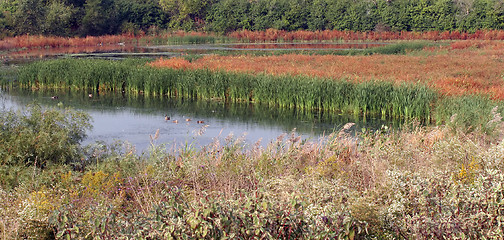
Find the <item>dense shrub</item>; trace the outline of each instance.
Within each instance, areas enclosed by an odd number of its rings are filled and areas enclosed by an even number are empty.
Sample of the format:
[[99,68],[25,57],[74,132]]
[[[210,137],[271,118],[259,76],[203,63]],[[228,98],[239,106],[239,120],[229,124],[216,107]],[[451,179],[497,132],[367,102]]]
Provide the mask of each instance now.
[[65,164],[80,157],[80,142],[86,135],[86,130],[90,128],[89,117],[87,114],[69,109],[62,110],[50,109],[44,109],[38,105],[32,105],[22,112],[16,112],[12,110],[2,112],[0,116],[0,123],[1,127],[0,136],[0,166],[31,166],[44,167],[48,164]]

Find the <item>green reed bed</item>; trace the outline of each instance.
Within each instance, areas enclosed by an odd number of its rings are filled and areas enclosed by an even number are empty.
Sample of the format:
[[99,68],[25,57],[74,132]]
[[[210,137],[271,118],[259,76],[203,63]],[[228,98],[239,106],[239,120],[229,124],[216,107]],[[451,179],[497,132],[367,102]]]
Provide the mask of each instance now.
[[[485,131],[492,128],[485,125],[488,119],[480,117],[502,112],[502,103],[483,96],[447,97],[440,96],[434,91],[421,85],[402,84],[398,85],[382,81],[374,81],[355,83],[342,79],[324,79],[305,76],[276,76],[264,74],[256,75],[205,70],[178,70],[167,68],[154,68],[147,66],[145,60],[134,60],[118,61],[79,59],[63,59],[58,60],[34,62],[19,69],[16,81],[7,80],[2,84],[18,85],[25,88],[59,88],[82,89],[90,91],[107,91],[124,92],[130,95],[143,95],[147,97],[162,97],[166,96],[189,99],[214,99],[232,102],[252,102],[268,106],[301,110],[319,110],[354,114],[358,116],[394,119],[407,119],[416,118],[428,122],[445,123],[452,122],[469,130],[476,128]],[[454,114],[458,116],[454,122],[450,120]]]
[[33,88],[61,88],[84,89],[94,91],[124,91],[130,94],[142,94],[156,97],[165,96],[195,99],[221,99],[225,101],[247,101],[274,106],[304,110],[310,110],[314,109],[350,113],[367,116],[376,116],[384,118],[412,118],[431,119],[431,105],[437,100],[435,92],[423,86],[409,85],[395,85],[391,83],[379,81],[374,81],[362,83],[354,83],[341,79],[325,79],[303,76],[276,76],[264,74],[255,75],[204,70],[188,70],[160,69],[146,66],[144,61],[135,60],[121,61],[94,60],[84,59],[64,59],[58,60],[37,62],[23,67],[19,70],[18,80],[14,83],[22,87]]
[[85,60],[75,59],[61,59],[63,60],[45,61],[40,61],[31,63],[22,67],[18,74],[18,81],[9,83],[14,85],[18,84],[22,87],[41,88],[59,88],[88,89],[96,90],[99,88],[109,91],[121,91],[124,85],[124,81],[131,73],[131,69],[146,62],[141,60],[113,61]]
[[391,43],[381,46],[363,49],[349,49],[334,51],[323,50],[319,51],[314,51],[313,54],[324,55],[371,55],[375,54],[396,55],[402,55],[410,53],[410,52],[419,51],[425,48],[434,46],[443,45],[447,43],[436,43],[425,41],[407,41],[405,42]]

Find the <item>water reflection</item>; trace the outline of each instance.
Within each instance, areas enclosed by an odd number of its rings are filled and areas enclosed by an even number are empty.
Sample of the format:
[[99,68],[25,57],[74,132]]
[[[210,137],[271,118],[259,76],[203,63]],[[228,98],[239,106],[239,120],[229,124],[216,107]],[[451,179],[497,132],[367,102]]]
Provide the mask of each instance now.
[[360,49],[364,49],[382,46],[385,44],[383,43],[254,43],[250,44],[227,44],[223,45],[232,49],[255,50],[291,50],[339,50]]
[[[293,129],[305,139],[316,139],[324,134],[328,134],[349,122],[357,122],[355,129],[359,130],[364,127],[371,128],[378,128],[382,125],[398,125],[391,122],[387,122],[379,119],[359,119],[351,115],[340,115],[328,112],[306,111],[298,111],[294,109],[274,108],[262,106],[257,104],[239,103],[228,103],[212,101],[192,101],[181,99],[159,98],[148,98],[141,96],[132,96],[117,94],[94,94],[91,98],[88,92],[61,91],[4,90],[4,105],[8,108],[17,108],[35,102],[45,106],[56,106],[60,104],[89,112],[93,119],[93,130],[89,133],[85,144],[100,140],[110,143],[117,139],[129,141],[140,151],[144,150],[150,146],[150,135],[154,135],[158,128],[160,135],[157,144],[165,143],[171,146],[190,144],[199,146],[209,144],[216,137],[226,138],[230,133],[237,137],[245,134],[246,144],[253,144],[261,139],[264,145],[274,140],[279,136],[285,133],[290,133]],[[165,115],[170,117],[169,121],[165,121]],[[57,95],[57,100],[51,97]]]
[[388,43],[382,43],[374,42],[372,43],[244,43],[222,44],[199,44],[177,45],[144,46],[146,49],[150,49],[152,51],[182,51],[214,50],[223,51],[256,51],[269,50],[267,51],[276,50],[341,50],[360,49],[364,49],[382,46]]
[[0,59],[2,62],[9,63],[23,62],[50,58],[73,57],[96,58],[119,59],[130,57],[147,57],[151,58],[158,57],[169,57],[182,56],[183,53],[200,54],[205,54],[211,51],[256,51],[295,50],[299,51],[304,50],[308,51],[325,50],[348,50],[352,49],[359,50],[382,46],[388,43],[373,42],[361,43],[354,43],[350,42],[348,43],[243,43],[221,44],[191,44],[142,46],[137,44],[116,44],[88,46],[81,46],[46,48],[22,49],[3,52],[0,52]]

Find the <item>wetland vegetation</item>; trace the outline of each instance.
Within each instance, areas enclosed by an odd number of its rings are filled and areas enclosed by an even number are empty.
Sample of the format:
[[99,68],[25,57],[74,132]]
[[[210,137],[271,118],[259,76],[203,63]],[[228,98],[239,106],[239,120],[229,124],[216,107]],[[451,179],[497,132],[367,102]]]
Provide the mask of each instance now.
[[[10,111],[2,113],[2,137],[1,226],[3,238],[182,238],[261,238],[413,238],[501,238],[502,234],[499,215],[502,211],[503,153],[501,136],[492,137],[477,131],[467,134],[449,126],[425,127],[415,124],[398,131],[384,128],[379,131],[358,133],[358,140],[348,133],[352,123],[318,142],[304,142],[294,133],[280,137],[266,147],[256,146],[246,147],[240,139],[229,138],[224,141],[217,141],[202,148],[179,148],[176,153],[167,152],[165,146],[155,144],[157,136],[153,134],[151,149],[138,156],[129,146],[90,145],[86,147],[77,145],[89,123],[85,114],[70,110],[46,109],[34,106],[23,112],[17,113]],[[502,131],[501,116],[495,112],[488,124],[494,126],[496,131]]]
[[[172,239],[262,238],[271,239],[442,239],[503,239],[504,129],[502,118],[503,45],[499,40],[472,40],[448,42],[403,42],[378,48],[335,53],[322,51],[266,52],[243,54],[217,52],[210,56],[186,55],[178,58],[105,60],[89,59],[61,59],[35,62],[2,71],[2,88],[41,91],[82,91],[86,94],[124,94],[132,99],[160,99],[171,98],[212,101],[216,103],[243,102],[280,109],[298,116],[312,110],[335,113],[349,113],[357,118],[374,117],[403,121],[401,128],[382,127],[375,130],[356,129],[352,122],[317,140],[305,141],[295,132],[283,135],[266,145],[246,143],[239,137],[216,138],[212,143],[201,147],[189,145],[170,150],[166,145],[158,143],[159,131],[150,136],[149,149],[137,153],[134,146],[97,143],[83,146],[82,141],[91,125],[88,113],[62,107],[42,108],[36,104],[18,111],[3,108],[0,120],[0,238],[5,239],[101,239],[105,238]],[[497,36],[498,31],[487,35]]]

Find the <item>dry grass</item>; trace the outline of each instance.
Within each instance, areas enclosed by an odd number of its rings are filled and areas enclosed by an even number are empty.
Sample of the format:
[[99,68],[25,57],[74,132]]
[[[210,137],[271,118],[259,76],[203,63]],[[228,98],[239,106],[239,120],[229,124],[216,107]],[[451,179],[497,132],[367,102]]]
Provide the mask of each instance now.
[[157,60],[150,63],[148,65],[159,68],[168,67],[166,68],[181,69],[185,69],[192,68],[191,64],[188,60],[181,58],[176,57],[172,58],[163,59],[162,57]]

